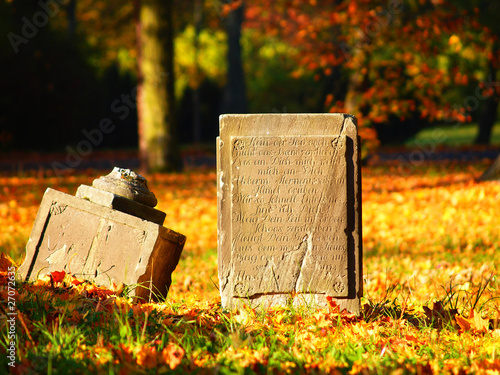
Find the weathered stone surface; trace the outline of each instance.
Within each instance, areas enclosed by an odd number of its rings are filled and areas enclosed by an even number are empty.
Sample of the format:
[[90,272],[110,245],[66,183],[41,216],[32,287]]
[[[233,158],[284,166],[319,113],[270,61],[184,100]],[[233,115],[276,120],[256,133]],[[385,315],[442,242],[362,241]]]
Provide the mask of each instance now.
[[227,307],[241,303],[256,305],[287,304],[292,297],[294,303],[314,303],[326,307],[326,296],[333,297],[340,306],[355,313],[359,313],[359,298],[362,293],[361,240],[361,200],[358,140],[355,118],[340,114],[272,114],[268,115],[221,115],[217,152],[218,174],[218,230],[219,280],[223,306]]
[[160,225],[163,225],[166,215],[165,213],[153,208],[113,193],[95,188],[91,186],[81,185],[77,190],[76,197],[88,200],[95,203],[144,219]]
[[[177,265],[186,239],[182,234],[177,233],[158,224],[111,208],[91,201],[63,193],[49,188],[45,193],[36,218],[26,249],[26,259],[18,271],[25,280],[31,280],[54,271],[63,270],[76,276],[91,280],[100,285],[111,287],[113,283],[118,284],[122,283],[134,287],[133,295],[148,300],[166,297],[171,281],[171,274]],[[121,199],[104,194],[100,197],[107,197],[112,206]]]
[[124,169],[115,167],[111,173],[106,176],[103,176],[93,181],[93,186],[101,190],[110,192],[154,208],[157,204],[157,200],[155,196],[148,188],[146,179],[142,176],[128,169]]

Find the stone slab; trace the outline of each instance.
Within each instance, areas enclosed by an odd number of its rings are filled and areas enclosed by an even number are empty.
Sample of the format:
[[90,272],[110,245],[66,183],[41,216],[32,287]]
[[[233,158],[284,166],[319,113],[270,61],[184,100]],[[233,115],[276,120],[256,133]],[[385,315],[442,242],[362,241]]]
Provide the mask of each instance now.
[[166,215],[164,212],[143,204],[136,202],[122,196],[95,188],[91,186],[81,185],[77,190],[76,197],[89,200],[90,201],[116,210],[130,214],[155,223],[159,225],[163,225]]
[[218,242],[219,281],[223,307],[228,307],[244,303],[254,306],[264,306],[289,303],[327,305],[326,296],[333,297],[339,306],[355,313],[359,313],[359,299],[362,293],[361,198],[358,138],[355,118],[341,114],[270,114],[266,115],[222,115],[220,121],[220,136],[217,141],[218,189]]
[[131,294],[146,300],[155,300],[166,297],[171,281],[171,274],[177,265],[186,239],[183,235],[152,222],[70,195],[48,188],[44,195],[26,249],[26,259],[18,271],[25,281],[32,280],[51,272],[63,270],[76,276],[94,281],[97,285],[109,286],[122,283],[132,287]]

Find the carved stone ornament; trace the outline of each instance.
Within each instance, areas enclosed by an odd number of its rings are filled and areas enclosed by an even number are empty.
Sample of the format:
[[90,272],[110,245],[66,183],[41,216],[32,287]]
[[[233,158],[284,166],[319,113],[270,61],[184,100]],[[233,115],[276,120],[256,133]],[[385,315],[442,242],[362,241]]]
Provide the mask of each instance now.
[[155,207],[157,204],[157,200],[155,196],[148,188],[146,179],[142,176],[128,169],[124,169],[115,167],[112,172],[93,181],[92,185],[101,190],[116,194],[151,207]]

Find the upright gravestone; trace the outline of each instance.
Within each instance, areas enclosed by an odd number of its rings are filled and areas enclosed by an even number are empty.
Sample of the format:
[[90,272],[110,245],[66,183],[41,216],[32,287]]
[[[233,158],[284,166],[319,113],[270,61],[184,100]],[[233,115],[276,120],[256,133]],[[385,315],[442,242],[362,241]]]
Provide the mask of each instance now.
[[25,280],[34,279],[54,271],[65,271],[79,277],[91,280],[100,285],[107,286],[123,283],[129,285],[133,294],[145,300],[162,298],[166,296],[171,283],[171,274],[177,265],[186,239],[183,235],[162,226],[166,214],[153,208],[158,202],[153,193],[149,191],[145,178],[129,170],[116,168],[109,174],[93,181],[93,186],[80,185],[75,196],[70,195],[48,188],[44,195],[26,249],[26,259],[18,271]]
[[245,303],[253,306],[295,303],[327,306],[327,297],[332,297],[340,307],[354,313],[359,313],[359,299],[362,293],[361,202],[358,137],[355,117],[341,114],[266,114],[262,115],[222,115],[220,121],[220,136],[217,141],[218,187],[218,257],[220,290],[223,306],[228,307]]

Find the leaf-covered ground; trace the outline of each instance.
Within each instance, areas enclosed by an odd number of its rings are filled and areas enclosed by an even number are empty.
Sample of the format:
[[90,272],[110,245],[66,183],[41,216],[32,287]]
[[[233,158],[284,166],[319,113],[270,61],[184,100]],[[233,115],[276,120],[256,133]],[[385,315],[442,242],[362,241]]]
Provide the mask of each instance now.
[[[363,168],[364,293],[362,314],[359,318],[340,311],[332,304],[328,310],[288,306],[262,311],[222,309],[217,288],[216,219],[216,176],[212,171],[148,176],[149,186],[159,199],[159,208],[167,213],[166,226],[188,236],[181,261],[173,275],[173,282],[166,302],[158,304],[137,303],[119,290],[109,291],[63,273],[55,273],[30,285],[15,281],[15,309],[9,302],[10,255],[16,262],[22,261],[25,245],[44,191],[48,186],[74,194],[79,184],[88,184],[102,172],[91,171],[62,179],[34,175],[0,177],[0,249],[3,253],[0,262],[0,366],[16,373],[201,373],[426,373],[500,373],[500,284],[499,271],[500,249],[500,183],[474,181],[486,167],[485,163],[469,164],[442,163],[424,166],[408,171],[399,165]],[[9,367],[10,313],[15,311],[16,355],[15,367]]]

